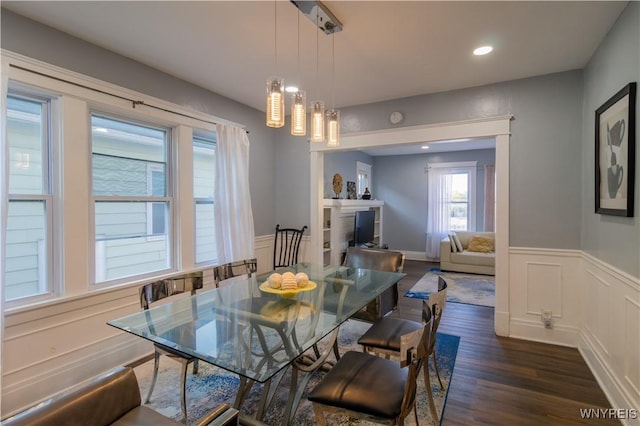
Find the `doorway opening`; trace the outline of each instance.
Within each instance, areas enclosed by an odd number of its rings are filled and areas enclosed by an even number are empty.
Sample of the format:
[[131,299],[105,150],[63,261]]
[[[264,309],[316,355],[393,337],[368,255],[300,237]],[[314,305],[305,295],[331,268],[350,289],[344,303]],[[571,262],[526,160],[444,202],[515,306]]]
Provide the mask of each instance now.
[[496,284],[495,333],[500,336],[509,336],[509,288],[508,284],[509,270],[509,144],[511,115],[484,119],[391,129],[343,135],[340,146],[333,148],[318,144],[310,144],[310,195],[311,255],[314,262],[322,263],[322,219],[324,176],[324,154],[328,152],[337,152],[371,148],[377,148],[456,139],[483,139],[494,138],[495,144],[496,208],[495,212],[496,254],[495,276]]

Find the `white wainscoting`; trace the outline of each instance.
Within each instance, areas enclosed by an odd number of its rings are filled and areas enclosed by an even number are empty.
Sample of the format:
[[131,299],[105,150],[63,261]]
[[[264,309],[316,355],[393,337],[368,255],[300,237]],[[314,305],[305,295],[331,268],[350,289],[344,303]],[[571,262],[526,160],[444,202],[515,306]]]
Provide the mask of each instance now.
[[[522,248],[511,248],[509,262],[509,293],[510,337],[573,347],[577,347],[614,409],[636,409],[640,414],[640,280],[612,267],[581,251]],[[541,319],[542,309],[553,311],[553,329],[545,329]],[[624,425],[638,424],[637,419],[621,419]]]
[[[516,248],[509,248],[509,297],[510,337],[513,337],[565,346],[577,347],[581,322],[582,291],[582,252],[575,250],[563,250]],[[552,311],[552,329],[546,329],[542,321],[542,310]]]
[[[635,408],[640,416],[640,279],[631,276],[585,253],[583,259],[584,264],[582,276],[583,284],[583,323],[578,348],[606,394],[614,408]],[[638,425],[638,420],[622,420],[623,424]]]

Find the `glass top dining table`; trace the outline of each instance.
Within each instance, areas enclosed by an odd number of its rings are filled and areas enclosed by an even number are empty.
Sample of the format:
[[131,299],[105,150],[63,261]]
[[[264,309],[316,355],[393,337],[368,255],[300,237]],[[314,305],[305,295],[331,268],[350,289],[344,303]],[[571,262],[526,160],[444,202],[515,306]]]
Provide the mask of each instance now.
[[219,288],[202,291],[195,295],[182,298],[107,322],[112,326],[161,345],[173,348],[253,381],[264,383],[337,328],[346,320],[372,300],[403,278],[406,274],[337,266],[326,266],[308,263],[301,263],[285,268],[279,268],[276,272],[307,273],[313,289],[285,295],[271,293],[264,283],[273,271],[249,278],[237,277]]

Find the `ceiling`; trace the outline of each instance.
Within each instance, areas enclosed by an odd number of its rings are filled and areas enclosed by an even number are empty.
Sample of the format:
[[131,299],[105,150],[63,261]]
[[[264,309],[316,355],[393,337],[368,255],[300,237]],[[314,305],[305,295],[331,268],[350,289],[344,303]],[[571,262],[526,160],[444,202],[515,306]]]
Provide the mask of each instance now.
[[[289,1],[1,1],[3,7],[237,101],[263,111],[266,105],[266,79],[273,75],[279,75],[305,89],[308,101],[322,98],[327,106],[342,107],[481,85],[583,68],[628,2],[606,1],[495,2],[369,1],[329,1],[323,2],[343,24],[343,30],[332,36],[324,34]],[[485,56],[473,56],[472,49],[485,44],[494,45],[494,52]]]

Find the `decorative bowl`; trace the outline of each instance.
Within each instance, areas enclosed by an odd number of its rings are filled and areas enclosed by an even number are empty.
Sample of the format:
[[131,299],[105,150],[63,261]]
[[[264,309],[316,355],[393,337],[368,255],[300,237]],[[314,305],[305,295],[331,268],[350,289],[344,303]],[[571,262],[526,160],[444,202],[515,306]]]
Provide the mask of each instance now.
[[299,293],[314,290],[317,286],[316,282],[310,281],[308,282],[307,286],[303,287],[299,287],[296,289],[290,289],[284,290],[271,288],[268,281],[264,281],[259,287],[260,290],[266,293],[275,294],[285,298],[292,298]]

